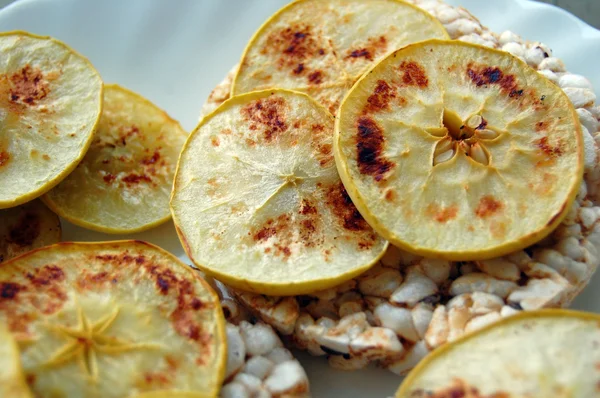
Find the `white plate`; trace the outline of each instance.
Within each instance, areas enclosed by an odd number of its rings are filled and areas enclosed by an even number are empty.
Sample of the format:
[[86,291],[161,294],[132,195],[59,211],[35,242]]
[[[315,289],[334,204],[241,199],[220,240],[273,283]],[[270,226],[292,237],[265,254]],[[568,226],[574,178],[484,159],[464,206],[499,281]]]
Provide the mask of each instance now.
[[[22,0],[0,11],[0,31],[20,29],[43,35],[50,35],[64,41],[89,58],[107,82],[117,82],[142,94],[166,110],[189,130],[195,126],[201,105],[213,87],[237,61],[247,41],[255,30],[268,17],[288,0],[99,0]],[[462,5],[497,33],[509,29],[530,40],[539,40],[551,46],[557,56],[562,58],[570,71],[587,76],[600,93],[600,33],[569,14],[555,7],[523,0],[448,0],[453,5]],[[329,369],[325,359],[298,354],[310,377],[314,397],[384,397],[391,396],[402,379],[385,370],[373,369],[348,373]],[[105,240],[127,238],[144,239],[159,245],[188,261],[170,223],[145,233],[126,236],[114,236],[90,232],[65,223],[65,240]],[[573,307],[600,312],[600,278],[598,275],[577,300]]]

